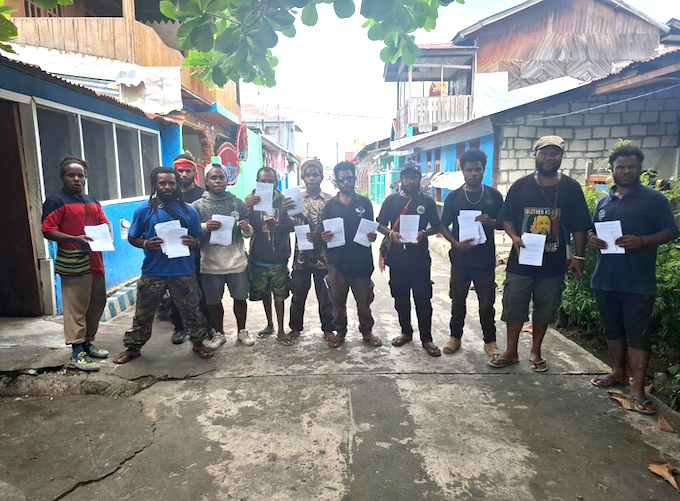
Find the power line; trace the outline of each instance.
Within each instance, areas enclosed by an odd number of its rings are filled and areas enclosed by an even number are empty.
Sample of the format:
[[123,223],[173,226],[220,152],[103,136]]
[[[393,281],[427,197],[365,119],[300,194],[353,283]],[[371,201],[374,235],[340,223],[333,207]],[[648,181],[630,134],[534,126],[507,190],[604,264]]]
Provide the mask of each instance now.
[[339,116],[346,117],[360,118],[388,120],[391,120],[395,117],[373,116],[361,115],[345,114],[314,110],[308,110],[296,108],[282,107],[286,110],[291,110],[303,112],[310,113],[325,115]]

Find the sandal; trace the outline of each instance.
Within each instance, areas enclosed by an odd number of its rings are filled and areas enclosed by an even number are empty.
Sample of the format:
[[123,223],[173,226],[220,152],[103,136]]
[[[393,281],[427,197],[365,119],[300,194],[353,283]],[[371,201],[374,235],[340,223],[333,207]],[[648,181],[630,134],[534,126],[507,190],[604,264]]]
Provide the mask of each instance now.
[[[633,397],[632,400],[635,404],[634,410],[639,413],[645,415],[655,415],[657,411],[647,408],[654,403],[650,400],[643,400],[637,397]],[[645,407],[644,409],[640,409],[639,406]]]
[[[538,373],[546,372],[548,369],[547,361],[543,359],[536,361],[529,359],[530,364],[530,368],[533,372]],[[546,366],[544,368],[540,368],[541,364],[542,365]]]
[[[591,385],[598,388],[605,388],[620,387],[629,386],[629,382],[623,383],[619,382],[615,380],[604,375],[600,375],[590,380]],[[602,382],[604,384],[598,384]]]
[[276,330],[272,329],[271,330],[267,329],[263,329],[257,333],[257,338],[262,339],[268,338],[270,336],[275,333],[276,333]]
[[[488,365],[494,368],[503,368],[514,364],[518,364],[519,360],[516,361],[504,358],[499,355],[494,355],[491,359],[487,361]],[[493,363],[495,362],[501,362],[499,363]]]
[[132,360],[141,356],[141,352],[137,350],[126,349],[126,350],[114,356],[113,361],[116,364],[124,364]]
[[431,342],[424,344],[423,347],[427,352],[429,356],[434,357],[439,357],[441,356],[441,352],[439,348]]
[[209,359],[214,357],[212,350],[204,346],[200,347],[196,347],[192,348],[192,351],[198,355],[200,359]]
[[412,341],[412,337],[402,334],[392,339],[391,344],[396,347],[400,347]]
[[327,343],[330,349],[331,348],[338,348],[344,343],[346,334],[335,334],[331,336],[330,336],[328,341]]
[[369,334],[369,337],[363,337],[363,341],[368,343],[372,345],[374,347],[381,347],[383,343],[382,343],[381,339],[376,336],[372,334]]
[[282,337],[276,336],[275,339],[283,345],[286,346],[290,346],[294,344],[295,344],[296,340],[297,339],[291,336],[287,335]]

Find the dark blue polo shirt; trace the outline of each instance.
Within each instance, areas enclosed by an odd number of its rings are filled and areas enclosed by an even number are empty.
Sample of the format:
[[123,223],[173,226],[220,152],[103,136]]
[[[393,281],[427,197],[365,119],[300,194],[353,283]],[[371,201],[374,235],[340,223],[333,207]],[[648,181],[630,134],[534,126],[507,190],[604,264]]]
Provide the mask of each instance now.
[[[620,220],[622,228],[623,235],[644,236],[666,231],[676,239],[679,233],[669,201],[660,191],[638,184],[638,187],[622,198],[615,196],[616,186],[612,187],[608,195],[598,201],[593,217],[593,222]],[[635,250],[626,249],[626,254],[602,254],[598,251],[596,268],[591,281],[592,288],[597,290],[626,292],[645,295],[656,295],[656,266],[657,246],[645,246]]]

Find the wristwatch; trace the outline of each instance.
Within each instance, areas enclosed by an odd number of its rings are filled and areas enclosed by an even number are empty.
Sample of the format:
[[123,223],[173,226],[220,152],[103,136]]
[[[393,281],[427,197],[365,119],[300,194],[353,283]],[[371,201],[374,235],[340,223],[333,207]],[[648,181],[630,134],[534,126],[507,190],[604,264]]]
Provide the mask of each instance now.
[[585,261],[587,259],[583,256],[572,256],[572,259],[581,261]]

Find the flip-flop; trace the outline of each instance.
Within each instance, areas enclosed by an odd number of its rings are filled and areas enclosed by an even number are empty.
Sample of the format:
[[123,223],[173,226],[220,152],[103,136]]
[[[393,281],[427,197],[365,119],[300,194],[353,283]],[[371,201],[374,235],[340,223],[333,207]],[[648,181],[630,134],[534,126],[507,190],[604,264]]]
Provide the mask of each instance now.
[[256,336],[260,339],[264,339],[270,336],[275,333],[276,333],[276,330],[272,329],[273,330],[262,329],[264,330],[259,331]]
[[141,352],[137,352],[136,356],[130,353],[122,352],[113,357],[113,361],[115,364],[119,364],[121,365],[127,363],[132,360],[141,356]]
[[[605,388],[622,387],[629,386],[629,382],[623,383],[619,382],[612,379],[604,375],[600,375],[590,380],[591,385],[598,388]],[[598,381],[605,382],[609,384],[597,384]]]
[[391,340],[391,344],[396,347],[400,347],[412,341],[412,338],[402,334],[396,337]]
[[428,346],[423,346],[424,350],[425,349],[429,356],[434,357],[440,357],[441,355],[441,350],[436,346],[426,347]]
[[[546,372],[548,369],[547,361],[545,359],[541,359],[537,361],[531,360],[532,359],[529,360],[530,364],[530,368],[533,372],[538,373]],[[544,369],[540,369],[538,365],[545,364],[545,368]]]
[[[652,400],[647,400],[643,401],[643,400],[637,397],[633,397],[632,400],[636,405],[634,406],[634,410],[639,413],[645,415],[655,415],[657,411],[647,410],[646,407],[651,404],[653,404]],[[645,407],[645,409],[638,409],[638,405]]]
[[213,351],[204,346],[205,347],[197,348],[192,348],[192,350],[199,358],[204,359],[209,359],[214,357]]
[[373,335],[372,334],[370,338],[362,337],[363,342],[369,343],[371,346],[376,347],[381,347],[383,344],[381,339]]
[[345,335],[334,334],[327,342],[329,348],[337,348],[341,346],[344,342],[345,340]]
[[294,344],[296,339],[290,336],[279,337],[277,336],[274,338],[283,345],[286,346],[290,346]]
[[[494,368],[498,368],[498,369],[507,367],[511,365],[518,364],[519,360],[515,361],[513,360],[507,359],[498,355],[494,355],[491,360],[488,360],[487,363],[490,366]],[[502,365],[499,365],[492,363],[492,359],[494,361],[499,361],[503,363]]]

